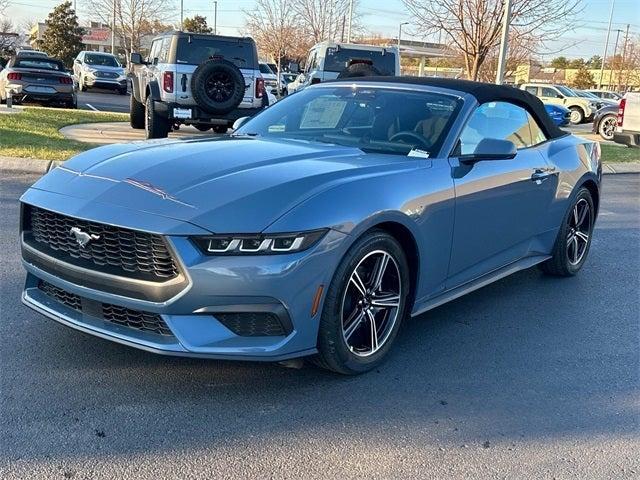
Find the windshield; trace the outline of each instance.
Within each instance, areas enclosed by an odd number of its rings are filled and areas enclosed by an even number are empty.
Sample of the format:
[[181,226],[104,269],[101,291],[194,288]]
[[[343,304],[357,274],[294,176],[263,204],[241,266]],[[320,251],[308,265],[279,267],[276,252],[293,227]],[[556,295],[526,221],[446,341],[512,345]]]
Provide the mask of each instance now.
[[562,94],[566,96],[573,97],[579,96],[578,94],[569,88],[561,85],[556,86],[556,87]]
[[112,67],[119,67],[120,65],[116,58],[110,55],[86,54],[85,57],[85,63],[89,65],[103,66]]
[[453,96],[434,92],[402,90],[394,88],[339,85],[307,88],[276,103],[249,121],[233,134],[315,142],[355,147],[367,152],[407,155],[413,149],[421,150],[421,154],[435,155],[439,150],[445,135],[454,119],[462,101]]
[[14,67],[19,68],[25,68],[38,69],[58,71],[64,71],[64,67],[62,63],[58,61],[52,59],[48,59],[37,57],[31,57],[29,58],[20,58],[15,61]]
[[327,48],[324,69],[325,71],[334,72],[341,72],[354,63],[366,63],[371,65],[377,69],[381,75],[395,75],[395,55],[392,51],[376,50],[377,51],[345,48],[333,48]]

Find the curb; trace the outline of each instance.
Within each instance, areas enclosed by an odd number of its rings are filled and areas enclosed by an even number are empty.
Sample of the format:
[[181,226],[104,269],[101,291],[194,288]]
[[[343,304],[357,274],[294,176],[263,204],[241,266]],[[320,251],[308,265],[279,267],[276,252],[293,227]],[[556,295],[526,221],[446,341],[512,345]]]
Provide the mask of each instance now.
[[607,175],[612,174],[627,174],[640,173],[640,163],[603,163],[603,174]]
[[43,174],[49,171],[54,161],[50,160],[44,160],[29,158],[21,158],[0,156],[0,170],[4,176],[5,173],[16,174]]

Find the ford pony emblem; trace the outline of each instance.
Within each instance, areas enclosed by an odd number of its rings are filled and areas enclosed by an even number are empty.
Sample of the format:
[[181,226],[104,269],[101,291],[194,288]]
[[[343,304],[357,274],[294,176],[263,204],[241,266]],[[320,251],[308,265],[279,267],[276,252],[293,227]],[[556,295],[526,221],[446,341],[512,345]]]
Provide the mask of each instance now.
[[78,227],[72,227],[69,232],[74,236],[76,241],[82,249],[87,245],[87,244],[93,240],[97,240],[101,237],[99,235],[89,234],[83,231]]

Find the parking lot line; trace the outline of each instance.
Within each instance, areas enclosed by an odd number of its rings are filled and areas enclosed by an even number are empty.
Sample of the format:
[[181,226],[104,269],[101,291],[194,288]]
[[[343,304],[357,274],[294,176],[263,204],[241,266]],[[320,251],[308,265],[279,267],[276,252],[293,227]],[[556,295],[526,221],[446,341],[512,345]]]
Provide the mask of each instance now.
[[84,104],[92,110],[95,111],[99,111],[99,110],[90,104],[88,103]]

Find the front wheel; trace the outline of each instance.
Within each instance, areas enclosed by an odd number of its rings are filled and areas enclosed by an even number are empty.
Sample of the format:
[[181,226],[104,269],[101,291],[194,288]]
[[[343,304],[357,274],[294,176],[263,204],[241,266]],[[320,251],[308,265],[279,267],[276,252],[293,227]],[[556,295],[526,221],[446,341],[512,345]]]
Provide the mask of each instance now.
[[318,366],[344,374],[359,374],[373,369],[384,360],[396,337],[404,316],[410,287],[409,270],[406,257],[399,243],[386,232],[374,230],[359,239],[349,250],[336,271],[327,292],[321,317],[318,336],[318,354],[313,360]]
[[583,110],[579,107],[570,107],[570,123],[574,125],[577,125],[583,122],[584,118],[584,114]]
[[604,140],[613,140],[614,134],[616,128],[617,122],[617,116],[613,115],[606,115],[600,122],[598,128],[598,132]]
[[595,220],[595,212],[593,200],[591,194],[587,188],[581,187],[564,219],[555,242],[551,258],[540,265],[541,269],[547,274],[559,276],[574,276],[582,267],[586,260],[590,247]]

